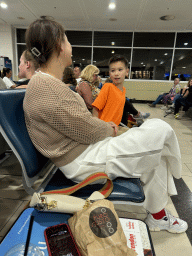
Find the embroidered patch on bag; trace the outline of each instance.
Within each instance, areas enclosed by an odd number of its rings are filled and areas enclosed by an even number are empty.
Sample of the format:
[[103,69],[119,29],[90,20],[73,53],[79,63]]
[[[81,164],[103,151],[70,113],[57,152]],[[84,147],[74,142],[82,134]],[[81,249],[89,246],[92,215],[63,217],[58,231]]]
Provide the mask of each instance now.
[[104,238],[111,236],[117,231],[117,222],[116,218],[113,213],[109,208],[103,207],[99,207],[95,209],[90,213],[89,222],[89,224],[92,231],[97,237]]

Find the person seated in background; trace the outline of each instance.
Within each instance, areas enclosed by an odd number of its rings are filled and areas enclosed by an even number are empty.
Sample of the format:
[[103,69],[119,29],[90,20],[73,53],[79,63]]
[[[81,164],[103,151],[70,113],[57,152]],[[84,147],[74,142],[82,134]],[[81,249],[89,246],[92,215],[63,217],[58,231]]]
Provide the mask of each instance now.
[[63,73],[63,77],[62,81],[69,86],[69,88],[75,92],[76,92],[77,81],[76,80],[73,69],[70,67],[66,67]]
[[170,98],[174,98],[177,93],[179,93],[179,92],[181,88],[180,83],[179,85],[180,80],[179,78],[175,78],[174,80],[174,84],[170,90],[169,93],[164,93],[159,95],[155,101],[151,104],[147,104],[151,107],[156,107],[156,103],[157,105],[162,99],[163,101],[163,102],[165,106],[160,109],[167,109],[168,101]]
[[81,80],[76,88],[77,91],[84,100],[88,109],[91,111],[92,111],[92,104],[98,95],[100,91],[95,84],[97,80],[99,72],[99,69],[94,65],[88,65],[82,70],[81,75]]
[[6,85],[7,89],[12,89],[16,87],[16,84],[10,79],[12,75],[12,70],[9,68],[3,68],[3,70],[1,76],[3,80],[3,81]]
[[7,89],[6,85],[1,77],[0,78],[0,90],[2,90],[3,88],[3,90]]
[[189,82],[188,80],[188,84],[184,86],[185,87],[181,89],[180,92],[181,93],[176,94],[173,100],[173,102],[171,106],[173,109],[175,107],[175,103],[177,99],[182,98],[185,93],[185,92],[189,87]]
[[[145,200],[143,206],[149,214],[145,220],[151,231],[155,231],[166,230],[173,233],[181,233],[186,231],[188,227],[187,222],[175,217],[165,209],[170,195],[178,195],[173,177],[180,179],[182,167],[179,145],[176,135],[172,127],[167,123],[159,119],[150,119],[143,123],[142,126],[135,129],[131,129],[119,136],[116,136],[117,125],[112,122],[106,122],[93,116],[88,110],[82,98],[61,81],[64,69],[72,64],[72,49],[62,26],[56,21],[45,19],[39,19],[30,24],[26,32],[26,45],[40,65],[39,72],[32,77],[27,88],[24,99],[23,104],[26,126],[30,137],[34,145],[42,154],[50,159],[64,174],[67,178],[77,182],[81,182],[90,175],[99,172],[104,172],[113,180],[118,177],[131,178],[140,178],[143,185]],[[118,61],[110,64],[110,70],[114,84],[114,91],[119,90],[122,95],[122,113],[124,108],[125,96],[122,82],[128,69],[123,62]],[[101,90],[105,90],[104,86]]]
[[81,76],[81,68],[77,66],[75,67],[73,68],[75,69],[73,69],[75,77],[77,81],[77,85],[79,83],[81,79],[80,74]]
[[183,95],[175,101],[175,105],[174,112],[175,119],[180,119],[179,110],[182,107],[180,106],[184,106],[183,109],[185,111],[187,111],[192,105],[192,78],[190,78],[188,84],[188,89],[185,90]]
[[183,86],[185,87],[181,89],[179,94],[176,94],[173,100],[173,102],[171,106],[170,106],[168,110],[164,111],[167,113],[165,114],[170,114],[174,112],[175,107],[175,103],[177,99],[183,98],[183,96],[184,96],[187,89],[189,89],[189,86],[190,80],[189,80],[187,85]]
[[18,77],[22,79],[25,78],[27,79],[23,81],[22,81],[19,86],[16,87],[16,89],[28,88],[27,87],[29,82],[31,78],[35,73],[35,72],[39,67],[38,63],[37,63],[32,55],[30,51],[25,50],[22,54],[20,58],[19,72]]

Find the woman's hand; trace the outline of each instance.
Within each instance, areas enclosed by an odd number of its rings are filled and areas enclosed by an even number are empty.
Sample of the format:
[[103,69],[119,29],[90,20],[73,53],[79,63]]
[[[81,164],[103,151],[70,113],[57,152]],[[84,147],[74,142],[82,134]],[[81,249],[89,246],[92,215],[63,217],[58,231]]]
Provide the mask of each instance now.
[[114,133],[113,136],[115,137],[116,136],[118,131],[118,127],[114,122],[110,121],[111,122],[108,122],[113,129],[114,129]]

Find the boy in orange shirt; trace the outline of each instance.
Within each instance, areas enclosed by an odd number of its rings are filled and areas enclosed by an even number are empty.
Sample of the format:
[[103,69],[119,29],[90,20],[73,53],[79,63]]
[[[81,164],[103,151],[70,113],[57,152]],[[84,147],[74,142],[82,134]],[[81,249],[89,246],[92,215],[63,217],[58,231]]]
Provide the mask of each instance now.
[[125,104],[125,94],[126,90],[124,86],[123,87],[125,77],[128,76],[129,69],[128,68],[128,62],[126,58],[124,56],[120,55],[115,55],[109,59],[109,73],[111,80],[112,78],[113,83],[106,83],[102,88],[98,96],[92,105],[93,109],[92,113],[94,117],[97,117],[102,120],[106,122],[110,122],[110,121],[114,122],[117,126],[120,124],[122,118],[124,106]]

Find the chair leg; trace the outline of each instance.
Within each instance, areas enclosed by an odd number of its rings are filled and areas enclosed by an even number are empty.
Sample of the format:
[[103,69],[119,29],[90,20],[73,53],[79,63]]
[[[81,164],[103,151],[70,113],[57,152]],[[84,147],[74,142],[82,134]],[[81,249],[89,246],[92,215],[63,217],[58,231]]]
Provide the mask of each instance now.
[[5,160],[11,156],[12,152],[7,152],[6,150],[6,152],[0,155],[0,164],[2,164]]

